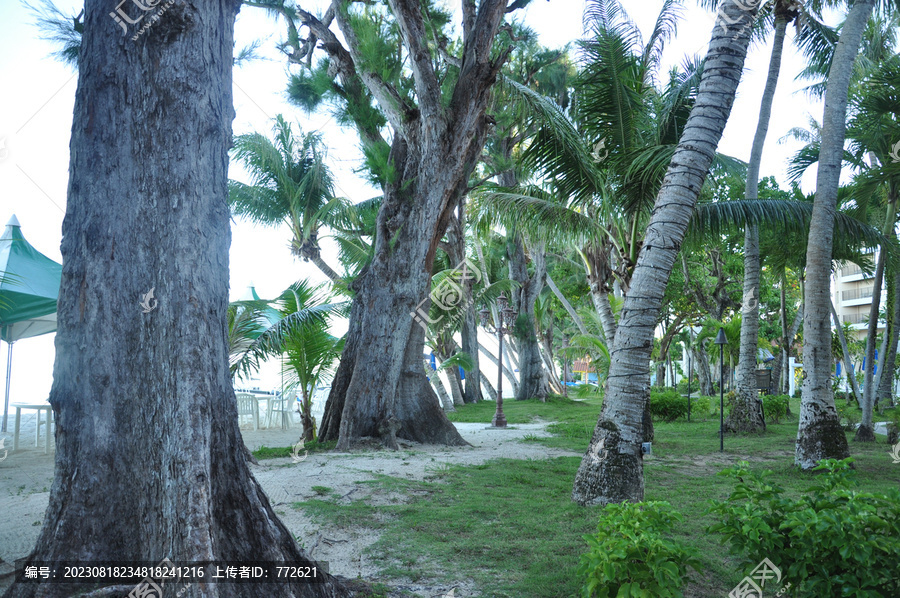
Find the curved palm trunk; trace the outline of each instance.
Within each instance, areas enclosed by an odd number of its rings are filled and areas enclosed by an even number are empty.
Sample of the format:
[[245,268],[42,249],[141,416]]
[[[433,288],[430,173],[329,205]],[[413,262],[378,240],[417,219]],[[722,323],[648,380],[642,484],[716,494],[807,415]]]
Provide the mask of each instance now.
[[814,467],[824,458],[846,458],[849,454],[849,447],[836,412],[831,383],[832,367],[830,317],[830,279],[832,259],[833,230],[846,127],[846,112],[851,74],[862,36],[876,0],[856,0],[843,25],[827,82],[817,178],[817,188],[810,225],[807,253],[803,364],[807,376],[803,384],[800,419],[794,462],[805,471]]
[[[110,23],[108,2],[87,0],[71,140],[69,189],[61,249],[63,263],[53,384],[49,398],[57,421],[54,482],[42,528],[29,560],[46,562],[149,561],[276,561],[315,565],[280,521],[248,467],[229,370],[226,325],[230,232],[226,186],[232,110],[233,25],[239,4],[231,1],[195,0],[173,4],[144,36],[132,41]],[[208,584],[193,588],[190,595],[208,597],[330,597],[350,595],[336,579],[322,573],[323,584]],[[9,598],[82,595],[97,585],[86,582],[62,584],[14,584],[4,595]],[[124,596],[136,589],[133,584],[110,586],[89,593],[95,596]],[[137,302],[153,286],[157,300],[145,314]]]
[[726,0],[720,9],[720,16],[714,28],[697,97],[659,193],[625,300],[611,354],[611,366],[602,410],[590,444],[583,458],[574,482],[573,499],[583,505],[643,500],[644,489],[641,445],[643,434],[642,419],[648,382],[648,371],[653,334],[660,312],[666,285],[696,202],[730,113],[743,67],[749,41],[749,25],[756,16],[756,9],[743,10],[741,0]]
[[862,398],[855,378],[853,365],[845,335],[833,302],[830,302],[831,312],[832,319],[841,345],[844,365],[844,368],[855,398],[858,404],[862,404]]
[[561,292],[549,274],[547,272],[546,279],[547,285],[551,290],[556,298],[560,301],[564,308],[578,328],[581,334],[588,334],[587,328],[586,328],[582,319],[565,296]]
[[336,283],[342,279],[318,254],[310,258],[313,264],[333,282]]
[[[740,350],[735,379],[736,397],[733,409],[726,423],[726,430],[738,432],[748,432],[765,431],[766,425],[757,391],[756,372],[758,347],[760,270],[759,239],[758,226],[748,225],[745,231],[743,296]],[[745,193],[746,200],[758,199],[759,169],[770,120],[781,65],[787,19],[780,15],[775,21],[775,37],[769,65],[768,77],[762,98],[758,123],[751,151]]]

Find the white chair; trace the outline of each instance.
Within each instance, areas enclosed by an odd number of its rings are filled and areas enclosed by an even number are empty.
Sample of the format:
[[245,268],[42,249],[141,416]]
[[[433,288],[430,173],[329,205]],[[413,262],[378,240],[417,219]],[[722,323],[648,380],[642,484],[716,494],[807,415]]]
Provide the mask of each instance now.
[[258,400],[253,394],[247,393],[236,393],[238,411],[239,425],[243,416],[251,416],[254,430],[259,430],[259,419]]
[[297,394],[295,392],[279,395],[270,400],[266,420],[266,427],[272,427],[276,417],[280,417],[282,430],[293,427],[293,408],[296,401]]

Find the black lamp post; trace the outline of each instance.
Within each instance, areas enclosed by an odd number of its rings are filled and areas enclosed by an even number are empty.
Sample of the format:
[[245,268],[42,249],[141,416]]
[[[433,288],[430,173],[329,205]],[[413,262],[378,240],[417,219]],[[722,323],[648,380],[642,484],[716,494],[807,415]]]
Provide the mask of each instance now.
[[486,307],[479,311],[482,325],[486,330],[497,332],[499,344],[498,367],[498,394],[496,410],[492,423],[492,427],[504,428],[508,425],[502,409],[503,351],[503,335],[511,332],[517,315],[516,311],[510,307],[505,294],[501,293],[497,300],[498,322],[494,326],[490,321],[491,311]]
[[724,452],[724,345],[728,342],[723,328],[721,326],[714,342],[720,346],[720,432],[720,452]]

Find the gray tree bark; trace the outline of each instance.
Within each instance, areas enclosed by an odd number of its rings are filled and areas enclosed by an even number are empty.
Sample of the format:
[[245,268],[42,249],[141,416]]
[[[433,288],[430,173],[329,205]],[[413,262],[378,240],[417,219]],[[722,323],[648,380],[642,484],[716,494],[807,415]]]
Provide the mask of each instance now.
[[335,72],[350,79],[358,75],[377,102],[394,131],[389,161],[396,176],[384,183],[384,199],[377,218],[377,232],[373,260],[359,277],[356,315],[358,323],[347,342],[328,401],[343,404],[343,410],[329,419],[329,426],[339,419],[338,449],[346,450],[368,438],[377,438],[386,447],[397,449],[397,437],[420,442],[460,446],[467,444],[442,412],[420,365],[425,333],[410,317],[420,305],[427,309],[431,275],[436,249],[452,215],[466,191],[468,180],[484,145],[488,118],[484,114],[506,54],[492,57],[490,50],[507,7],[506,0],[482,0],[477,10],[473,4],[463,3],[463,40],[458,80],[451,90],[443,90],[426,44],[426,22],[420,5],[402,0],[387,0],[409,56],[408,66],[413,76],[417,106],[411,106],[376,72],[368,70],[359,39],[342,6],[335,1],[333,15],[347,43],[347,48],[310,13],[300,15],[328,51]]
[[[758,226],[748,225],[745,230],[743,295],[739,358],[736,370],[736,396],[734,405],[726,423],[726,430],[738,432],[750,432],[765,431],[766,426],[761,403],[758,397],[756,377],[759,325],[760,265]],[[786,29],[788,21],[784,15],[777,15],[775,21],[775,33],[767,79],[762,98],[758,123],[751,150],[744,198],[748,200],[758,200],[759,169],[770,121],[780,70]]]
[[812,469],[824,458],[842,459],[849,456],[849,447],[836,413],[831,383],[831,332],[829,324],[830,300],[830,278],[832,259],[833,229],[846,129],[846,114],[850,78],[862,36],[875,4],[875,0],[857,0],[852,6],[842,27],[827,82],[814,206],[810,224],[807,254],[803,361],[806,378],[802,387],[801,409],[794,463],[804,470]]
[[518,316],[514,327],[515,345],[518,350],[519,364],[519,385],[515,396],[516,400],[536,398],[544,402],[550,391],[547,376],[541,355],[539,341],[535,328],[535,303],[543,288],[546,275],[546,264],[543,243],[530,243],[530,256],[534,272],[529,276],[524,248],[524,239],[516,234],[507,244],[510,278],[521,285],[513,291],[514,303],[518,309]]
[[696,202],[730,113],[749,44],[749,26],[756,17],[756,6],[749,10],[738,0],[724,0],[713,32],[696,100],[658,195],[625,301],[611,352],[611,366],[602,410],[590,444],[583,458],[574,482],[573,499],[583,505],[643,500],[644,489],[641,445],[643,433],[642,419],[653,333],[659,317],[666,285]]
[[[232,118],[233,25],[239,4],[232,1],[186,0],[172,4],[137,40],[122,36],[106,1],[86,0],[70,150],[70,177],[61,251],[63,259],[53,384],[49,398],[57,421],[55,471],[48,509],[30,561],[136,561],[263,560],[315,565],[281,522],[248,468],[228,366],[227,334],[229,223],[226,184]],[[185,595],[193,597],[332,597],[349,595],[340,582],[322,572],[322,584],[196,584]],[[4,595],[9,598],[78,596],[97,587],[84,582],[69,584],[14,584]],[[135,587],[106,586],[100,594],[123,596]],[[138,303],[152,287],[155,298],[146,311]],[[145,15],[127,5],[132,19]]]

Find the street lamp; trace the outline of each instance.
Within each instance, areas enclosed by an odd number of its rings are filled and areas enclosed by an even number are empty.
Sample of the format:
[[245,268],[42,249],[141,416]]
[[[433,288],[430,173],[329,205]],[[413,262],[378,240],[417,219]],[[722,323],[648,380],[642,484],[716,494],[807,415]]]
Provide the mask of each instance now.
[[512,326],[517,316],[516,311],[510,307],[505,294],[501,293],[497,300],[498,321],[496,325],[491,324],[491,312],[486,306],[479,311],[482,325],[486,329],[497,333],[499,342],[498,369],[498,394],[496,410],[492,423],[492,427],[505,428],[507,424],[502,408],[503,352],[503,335],[512,332]]
[[720,432],[720,452],[724,452],[724,345],[728,342],[724,332],[724,328],[720,327],[714,342],[720,346]]

